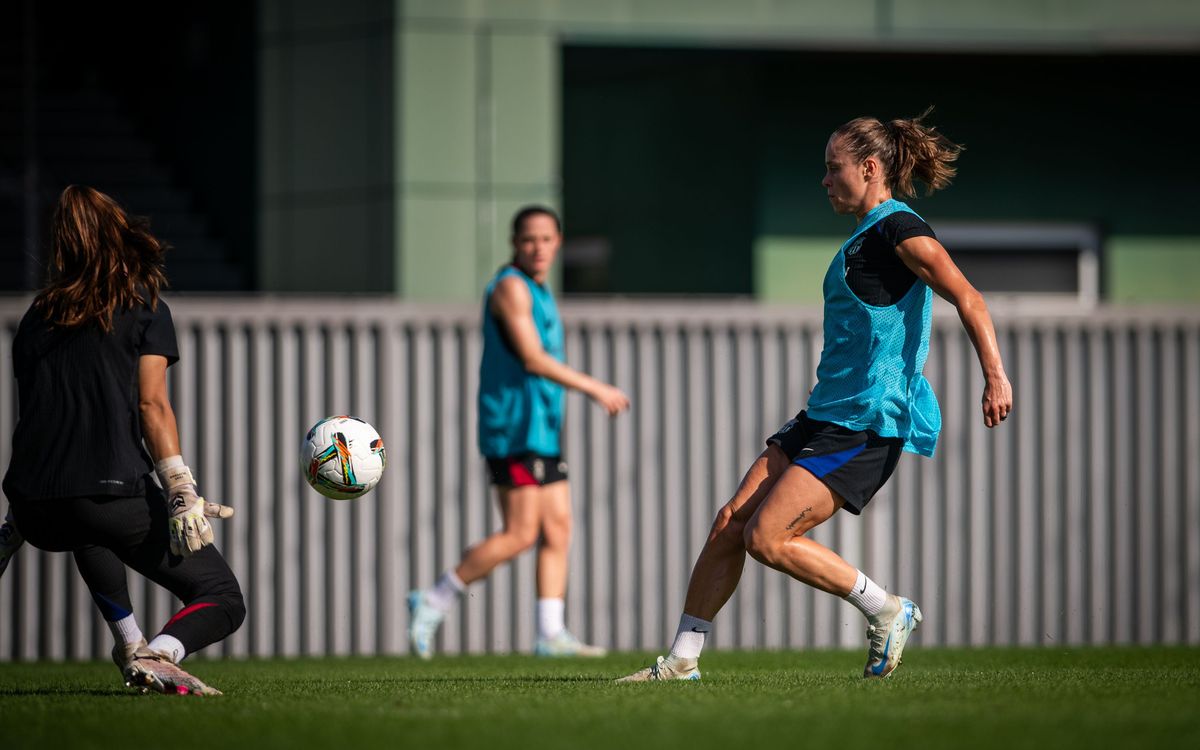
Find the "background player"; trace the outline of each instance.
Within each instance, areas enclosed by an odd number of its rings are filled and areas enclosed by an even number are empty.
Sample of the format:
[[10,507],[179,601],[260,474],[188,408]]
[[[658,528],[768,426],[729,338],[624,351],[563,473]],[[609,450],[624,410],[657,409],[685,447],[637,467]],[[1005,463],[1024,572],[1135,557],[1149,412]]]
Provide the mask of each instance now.
[[415,654],[428,659],[433,653],[432,639],[444,617],[467,585],[486,576],[493,568],[537,544],[537,640],[534,653],[543,656],[601,656],[605,650],[582,643],[565,628],[564,605],[571,526],[570,491],[560,445],[564,387],[582,392],[614,416],[630,407],[626,394],[564,364],[563,330],[555,302],[546,281],[562,241],[560,220],[552,210],[537,205],[521,209],[512,221],[513,259],[488,283],[483,300],[483,348],[478,399],[478,443],[496,490],[504,528],[466,550],[457,566],[444,572],[432,588],[409,593],[410,639]]

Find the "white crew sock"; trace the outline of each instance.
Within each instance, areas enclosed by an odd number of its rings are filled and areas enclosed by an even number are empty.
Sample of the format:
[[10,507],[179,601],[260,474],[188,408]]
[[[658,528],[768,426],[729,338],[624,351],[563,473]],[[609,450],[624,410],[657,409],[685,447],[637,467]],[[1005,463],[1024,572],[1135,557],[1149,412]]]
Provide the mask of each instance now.
[[158,634],[149,644],[149,648],[166,654],[170,657],[171,661],[177,664],[181,662],[186,655],[186,651],[182,643],[177,639],[171,636],[163,634]]
[[888,593],[860,571],[857,571],[857,578],[850,593],[844,598],[863,613],[869,620],[873,620],[883,611],[888,599]]
[[444,613],[449,612],[457,601],[458,597],[465,591],[466,586],[453,569],[448,569],[437,581],[433,587],[425,591],[425,597],[430,606]]
[[133,644],[138,642],[144,640],[144,636],[137,623],[134,614],[130,614],[125,617],[116,621],[106,621],[115,640],[118,644],[125,645]]
[[698,659],[705,644],[706,635],[712,630],[712,622],[700,619],[684,613],[681,617],[677,633],[669,655],[677,659],[686,659],[693,660]]
[[538,639],[550,639],[560,634],[565,628],[564,614],[565,604],[563,598],[538,598],[536,607],[538,634]]

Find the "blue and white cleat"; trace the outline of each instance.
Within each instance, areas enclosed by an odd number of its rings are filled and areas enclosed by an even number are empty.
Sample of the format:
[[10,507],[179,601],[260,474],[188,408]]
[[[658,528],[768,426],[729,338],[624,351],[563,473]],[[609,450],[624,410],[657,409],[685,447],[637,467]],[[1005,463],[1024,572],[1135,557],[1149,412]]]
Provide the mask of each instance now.
[[604,648],[584,643],[568,631],[564,629],[555,636],[550,638],[539,638],[535,644],[534,655],[541,657],[588,657],[597,658],[605,656],[607,652]]
[[698,681],[702,678],[697,666],[697,661],[658,656],[655,664],[622,678],[614,681],[618,683],[675,680]]
[[421,590],[415,590],[408,593],[407,602],[410,616],[408,629],[410,642],[414,653],[420,658],[426,660],[431,659],[433,655],[433,639],[444,617],[444,613],[427,603],[424,594]]
[[889,617],[885,616],[881,621],[868,627],[867,636],[870,642],[868,658],[864,671],[864,678],[884,678],[891,674],[900,663],[907,640],[923,619],[919,607],[907,598],[892,596],[897,605],[895,614]]

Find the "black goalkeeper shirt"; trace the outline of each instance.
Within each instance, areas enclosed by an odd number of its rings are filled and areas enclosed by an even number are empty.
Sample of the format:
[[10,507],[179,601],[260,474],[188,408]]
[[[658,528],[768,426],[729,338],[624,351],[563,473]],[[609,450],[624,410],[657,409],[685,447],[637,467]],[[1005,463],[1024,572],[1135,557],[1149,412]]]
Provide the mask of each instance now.
[[168,305],[160,299],[155,311],[144,305],[114,313],[112,331],[106,334],[94,323],[75,328],[52,326],[31,306],[22,319],[13,342],[13,366],[17,381],[19,405],[18,419],[13,435],[11,460],[2,486],[10,501],[97,495],[133,496],[145,492],[144,477],[154,467],[142,444],[139,404],[138,360],[142,354],[163,355],[173,364],[179,357],[174,325]]
[[845,253],[845,276],[847,284],[857,297],[868,304],[879,306],[890,306],[900,300],[909,290],[917,279],[916,275],[905,265],[896,252],[896,246],[902,241],[918,236],[937,237],[927,223],[909,211],[898,211],[887,216],[868,229]]

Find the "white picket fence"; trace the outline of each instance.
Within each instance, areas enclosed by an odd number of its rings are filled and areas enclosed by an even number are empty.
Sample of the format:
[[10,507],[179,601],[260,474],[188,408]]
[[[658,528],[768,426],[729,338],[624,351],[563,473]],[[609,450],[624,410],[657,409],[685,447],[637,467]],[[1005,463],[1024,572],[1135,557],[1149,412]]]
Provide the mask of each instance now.
[[[940,398],[945,425],[935,460],[906,455],[891,481],[859,518],[841,515],[813,533],[880,582],[919,601],[927,617],[919,638],[925,645],[1200,643],[1200,309],[1103,309],[1085,315],[1016,309],[996,315],[1002,351],[1017,395],[1013,416],[997,431],[984,428],[978,405],[982,384],[972,349],[954,315],[937,314],[927,373]],[[477,309],[414,306],[380,299],[171,298],[183,358],[170,372],[184,451],[206,495],[237,507],[237,517],[219,525],[217,539],[243,585],[249,613],[245,626],[209,655],[404,654],[405,594],[456,561],[461,549],[499,526],[474,441],[479,335]],[[566,440],[576,518],[567,622],[582,637],[615,649],[660,649],[673,633],[691,565],[713,518],[768,435],[804,405],[820,350],[820,310],[759,307],[749,303],[615,301],[563,304],[569,362],[627,390],[635,409],[613,421],[579,395],[568,396]],[[0,582],[0,660],[105,658],[110,640],[68,556],[24,548]],[[862,621],[848,605],[749,562],[740,589],[718,618],[713,643],[724,648],[862,647]],[[298,467],[298,441],[312,421],[334,413],[352,413],[375,423],[386,441],[389,463],[383,482],[369,497],[342,503],[322,499],[303,484]],[[446,652],[528,651],[534,639],[533,555],[526,555],[475,586],[444,627],[439,646]],[[11,376],[11,336],[28,299],[0,299],[0,458],[6,464],[17,398]],[[131,590],[143,628],[153,631],[178,606],[167,593],[131,574]]]

